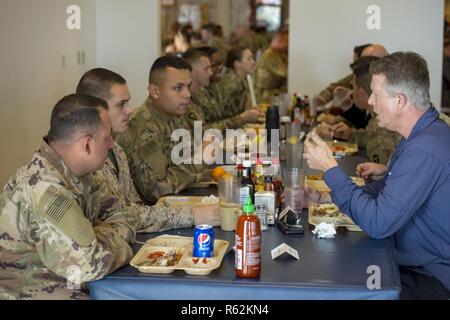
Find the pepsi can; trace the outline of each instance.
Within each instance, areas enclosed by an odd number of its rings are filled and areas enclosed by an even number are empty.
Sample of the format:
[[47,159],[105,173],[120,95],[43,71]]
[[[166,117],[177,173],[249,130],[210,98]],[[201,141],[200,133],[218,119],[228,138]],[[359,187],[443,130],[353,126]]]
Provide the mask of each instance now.
[[214,255],[214,240],[215,236],[213,227],[209,225],[200,225],[195,228],[194,233],[193,256],[198,258],[213,257]]

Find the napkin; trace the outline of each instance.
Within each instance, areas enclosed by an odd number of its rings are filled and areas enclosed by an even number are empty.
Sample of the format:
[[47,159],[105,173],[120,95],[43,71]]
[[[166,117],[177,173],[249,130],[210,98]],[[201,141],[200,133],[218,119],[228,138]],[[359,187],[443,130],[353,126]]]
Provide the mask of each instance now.
[[331,239],[335,237],[336,232],[334,224],[326,223],[319,223],[321,224],[317,225],[315,229],[312,233],[316,235],[321,239]]

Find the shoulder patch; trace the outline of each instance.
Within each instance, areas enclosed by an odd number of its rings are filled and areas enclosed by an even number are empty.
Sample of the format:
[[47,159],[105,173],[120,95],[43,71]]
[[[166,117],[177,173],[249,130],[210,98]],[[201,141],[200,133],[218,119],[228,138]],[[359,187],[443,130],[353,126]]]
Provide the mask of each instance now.
[[69,200],[65,197],[59,194],[55,197],[45,213],[46,216],[52,220],[57,223],[59,223],[70,208],[72,204],[70,200]]
[[57,228],[60,232],[79,244],[82,247],[88,247],[96,238],[91,222],[86,218],[82,209],[72,200],[54,186],[50,186],[40,198],[37,207],[37,211],[40,216]]

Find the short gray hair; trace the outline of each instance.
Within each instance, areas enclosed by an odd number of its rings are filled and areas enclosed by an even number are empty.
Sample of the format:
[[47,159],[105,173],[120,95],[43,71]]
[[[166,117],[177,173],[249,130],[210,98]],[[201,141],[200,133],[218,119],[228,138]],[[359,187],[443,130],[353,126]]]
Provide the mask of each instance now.
[[430,78],[427,63],[419,54],[412,52],[397,52],[373,62],[370,69],[372,75],[381,75],[385,76],[387,84],[386,91],[392,96],[399,93],[405,94],[418,111],[426,111],[431,107],[430,88]]

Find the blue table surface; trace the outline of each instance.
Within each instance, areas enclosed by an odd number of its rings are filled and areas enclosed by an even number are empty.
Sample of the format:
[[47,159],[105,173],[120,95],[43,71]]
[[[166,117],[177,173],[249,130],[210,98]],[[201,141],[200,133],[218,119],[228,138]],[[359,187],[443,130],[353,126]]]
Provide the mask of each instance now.
[[[400,278],[393,254],[394,250],[390,239],[378,240],[370,239],[364,232],[350,232],[343,228],[339,228],[335,239],[319,239],[312,234],[313,227],[307,224],[307,213],[302,214],[306,228],[304,235],[285,235],[276,227],[270,227],[268,231],[262,233],[262,271],[259,279],[240,279],[234,275],[234,251],[229,250],[222,262],[221,267],[207,276],[190,276],[180,269],[169,275],[145,274],[130,266],[125,266],[103,279],[88,284],[92,299],[200,300],[281,300],[318,299],[398,299],[400,291]],[[284,243],[299,251],[300,260],[284,255],[275,260],[271,259],[271,250]],[[158,234],[138,234],[138,241],[142,242],[164,234],[187,236],[192,237],[193,228],[165,232]],[[367,284],[372,274],[369,268],[374,266],[379,267],[381,279],[381,289],[369,290]],[[355,165],[365,160],[361,157],[349,157],[339,162],[349,175],[353,174]],[[234,243],[234,232],[225,232],[215,227],[215,238],[230,241],[230,250]],[[184,191],[185,195],[208,195],[214,190],[208,189],[197,189]],[[136,253],[142,245],[136,244],[133,249]]]

